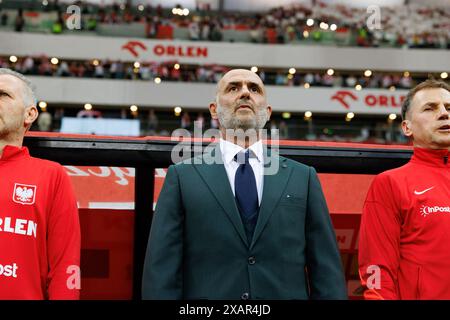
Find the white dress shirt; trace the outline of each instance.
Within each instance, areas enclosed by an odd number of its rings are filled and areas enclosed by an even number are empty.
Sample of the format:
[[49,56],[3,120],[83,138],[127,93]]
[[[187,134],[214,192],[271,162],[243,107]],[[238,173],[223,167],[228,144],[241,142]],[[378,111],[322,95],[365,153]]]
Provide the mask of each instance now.
[[[244,150],[247,151],[247,149],[242,148],[242,147],[230,142],[220,138],[220,149],[222,156],[223,163],[226,171],[233,194],[235,196],[235,175],[239,165],[234,159],[235,155]],[[261,140],[259,140],[248,148],[256,155],[256,158],[249,158],[249,162],[251,166],[255,176],[259,205],[261,204],[263,188],[264,163],[263,154],[263,146]]]

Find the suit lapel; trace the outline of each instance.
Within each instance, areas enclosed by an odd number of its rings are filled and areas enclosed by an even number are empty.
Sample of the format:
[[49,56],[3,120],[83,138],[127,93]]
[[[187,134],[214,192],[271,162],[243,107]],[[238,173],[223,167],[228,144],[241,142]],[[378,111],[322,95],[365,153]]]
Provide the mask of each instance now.
[[[265,172],[264,176],[263,195],[258,219],[250,248],[250,250],[258,239],[274,210],[280,198],[284,191],[291,173],[292,168],[288,166],[285,158],[280,158],[275,154],[271,155],[269,151],[268,156],[270,160],[265,166],[264,171]],[[274,174],[269,174],[273,172],[273,161],[278,161],[278,171]]]
[[[240,236],[246,245],[247,247],[249,245],[247,239],[244,228],[235,200],[224,165],[222,164],[222,160],[220,153],[219,144],[212,151],[205,154],[204,157],[204,163],[199,165],[194,166],[203,179],[205,183],[209,188],[217,200],[224,210]],[[216,161],[220,158],[220,162]]]

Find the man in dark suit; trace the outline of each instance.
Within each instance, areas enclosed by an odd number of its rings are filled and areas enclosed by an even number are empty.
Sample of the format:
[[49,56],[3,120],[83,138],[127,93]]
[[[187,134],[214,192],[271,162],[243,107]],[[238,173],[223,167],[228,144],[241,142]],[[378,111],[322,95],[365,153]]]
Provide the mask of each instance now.
[[216,101],[210,105],[211,116],[219,121],[221,134],[220,143],[195,161],[181,163],[169,167],[155,212],[149,239],[143,277],[143,299],[347,299],[345,282],[335,236],[326,204],[316,172],[313,168],[271,153],[266,153],[261,141],[261,132],[272,111],[267,102],[265,89],[261,80],[255,73],[241,69],[228,71],[218,83]]

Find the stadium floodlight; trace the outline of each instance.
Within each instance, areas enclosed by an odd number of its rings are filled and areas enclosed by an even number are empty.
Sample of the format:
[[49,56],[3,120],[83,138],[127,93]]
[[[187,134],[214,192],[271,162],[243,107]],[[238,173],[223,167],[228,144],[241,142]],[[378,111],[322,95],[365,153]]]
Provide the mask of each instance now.
[[331,24],[330,29],[332,31],[336,31],[337,29],[337,25],[335,24]]
[[291,117],[291,113],[289,112],[283,112],[282,114],[282,118],[285,119],[290,119]]
[[303,37],[306,38],[310,37],[309,36],[309,32],[305,30],[303,33]]
[[334,70],[330,68],[330,69],[327,70],[327,74],[331,76],[334,74]]
[[47,105],[48,104],[44,101],[40,101],[38,104],[38,106],[42,109],[46,109]]
[[311,18],[307,19],[307,23],[306,21],[307,26],[313,26],[314,24],[314,20]]
[[15,56],[13,55],[9,57],[9,61],[13,63],[16,63],[18,60],[19,59]]
[[137,112],[138,111],[138,107],[135,105],[131,105],[130,107],[130,111],[133,112]]
[[93,106],[91,105],[93,104],[87,103],[84,105],[84,109],[90,111],[88,110],[92,110]]
[[161,82],[161,78],[157,77],[154,79],[155,84],[160,84]]
[[307,111],[304,113],[304,117],[307,118],[311,118],[312,116],[312,112],[311,111]]
[[138,10],[140,11],[144,11],[144,5],[140,4],[138,6]]
[[320,28],[324,30],[328,30],[329,26],[327,23],[323,22],[321,22],[319,26],[320,26]]
[[133,65],[134,67],[135,68],[140,68],[140,63],[136,61],[136,63],[135,61]]
[[254,66],[253,67],[252,66],[250,70],[255,73],[258,72],[258,67]]
[[446,72],[442,72],[440,75],[441,78],[444,79],[448,78],[448,73]]
[[389,120],[393,121],[394,120],[397,118],[397,115],[393,113],[389,114]]
[[372,75],[372,71],[370,70],[365,70],[364,75],[366,77],[370,77]]
[[347,113],[346,118],[353,119],[355,116],[356,115],[352,112],[348,112],[350,113]]
[[186,16],[188,16],[190,12],[188,11],[190,10],[186,8],[182,10],[182,14]]
[[310,87],[310,85],[307,81],[304,85],[305,90],[306,89],[309,89]]
[[59,61],[56,57],[52,57],[54,58],[51,58],[50,62],[54,65],[56,65],[60,62]]
[[294,68],[290,68],[289,70],[289,74],[293,75],[294,74],[296,73],[296,69]]
[[178,70],[179,68],[180,70],[180,64],[176,63],[174,66],[174,69]]

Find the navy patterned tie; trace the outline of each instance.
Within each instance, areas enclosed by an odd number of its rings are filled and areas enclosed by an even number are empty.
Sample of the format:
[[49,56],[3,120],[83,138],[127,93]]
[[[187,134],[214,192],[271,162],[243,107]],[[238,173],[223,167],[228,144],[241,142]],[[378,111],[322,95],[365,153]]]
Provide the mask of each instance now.
[[237,203],[245,228],[249,242],[251,242],[258,215],[258,208],[259,210],[257,187],[254,173],[249,161],[250,157],[256,157],[252,152],[246,151],[245,153],[242,151],[235,156],[235,160],[240,164],[236,172],[235,179],[235,195]]

